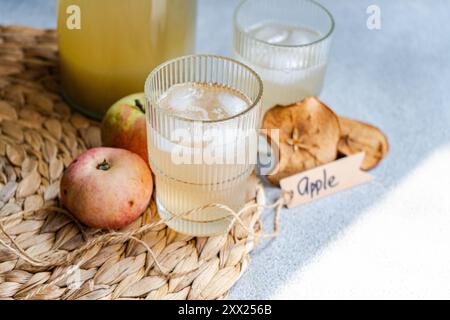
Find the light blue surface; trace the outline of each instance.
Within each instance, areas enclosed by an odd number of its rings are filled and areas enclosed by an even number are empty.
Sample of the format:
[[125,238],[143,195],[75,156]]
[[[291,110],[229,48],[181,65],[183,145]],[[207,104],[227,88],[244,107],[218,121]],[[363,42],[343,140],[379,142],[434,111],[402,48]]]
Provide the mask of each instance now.
[[[325,88],[321,97],[338,113],[370,122],[382,128],[389,136],[391,151],[389,157],[372,173],[377,176],[374,182],[296,209],[283,211],[281,235],[275,239],[261,244],[253,254],[250,268],[232,290],[232,299],[267,298],[282,285],[290,281],[292,274],[300,270],[342,232],[365,214],[368,208],[394,190],[404,177],[434,150],[450,141],[450,96],[449,92],[450,76],[450,2],[443,0],[426,1],[422,0],[333,0],[322,0],[336,18],[336,28]],[[232,35],[232,12],[238,0],[200,0],[197,52],[229,54]],[[42,27],[55,27],[55,6],[52,0],[0,0],[0,24],[22,23]],[[371,31],[366,28],[366,7],[375,3],[381,8],[382,28],[378,31]],[[274,200],[278,193],[277,189],[268,187],[268,196]]]

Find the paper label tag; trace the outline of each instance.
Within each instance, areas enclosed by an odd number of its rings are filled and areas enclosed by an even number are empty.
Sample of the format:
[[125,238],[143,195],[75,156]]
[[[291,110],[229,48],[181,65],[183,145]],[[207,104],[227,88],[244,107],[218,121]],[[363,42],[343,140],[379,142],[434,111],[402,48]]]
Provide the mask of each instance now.
[[286,206],[290,208],[297,206],[301,204],[316,200],[354,186],[368,182],[374,179],[373,176],[361,170],[360,166],[364,157],[364,151],[335,161],[313,169],[285,178],[280,181],[280,187],[284,190],[292,193],[292,199]]

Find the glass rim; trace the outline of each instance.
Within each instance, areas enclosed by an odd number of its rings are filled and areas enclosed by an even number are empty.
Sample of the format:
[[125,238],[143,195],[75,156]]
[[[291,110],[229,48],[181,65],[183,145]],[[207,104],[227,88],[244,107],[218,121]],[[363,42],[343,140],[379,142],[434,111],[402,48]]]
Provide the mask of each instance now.
[[236,8],[233,16],[234,28],[238,30],[242,34],[254,41],[264,44],[264,45],[276,48],[299,48],[311,46],[319,43],[327,39],[331,36],[334,31],[335,27],[335,21],[333,16],[329,10],[325,6],[314,0],[302,0],[311,3],[323,10],[330,19],[331,25],[327,33],[318,39],[308,43],[291,45],[287,44],[274,44],[264,40],[262,40],[252,35],[242,27],[242,26],[238,21],[238,15],[243,6],[247,3],[254,0],[242,0]]
[[166,115],[171,117],[185,122],[200,123],[219,123],[228,121],[239,117],[247,113],[255,108],[260,103],[263,93],[263,82],[259,75],[251,68],[245,64],[235,59],[225,56],[221,55],[209,54],[193,54],[182,56],[168,60],[162,63],[152,70],[145,82],[144,92],[145,94],[146,100],[151,100],[148,98],[149,94],[150,81],[160,70],[169,65],[185,59],[201,57],[206,58],[213,58],[228,61],[240,66],[247,70],[252,74],[253,74],[258,83],[258,95],[254,100],[247,108],[240,112],[234,115],[221,119],[204,119],[200,120],[196,119],[193,119],[170,113],[164,108],[162,108],[157,105],[156,108]]

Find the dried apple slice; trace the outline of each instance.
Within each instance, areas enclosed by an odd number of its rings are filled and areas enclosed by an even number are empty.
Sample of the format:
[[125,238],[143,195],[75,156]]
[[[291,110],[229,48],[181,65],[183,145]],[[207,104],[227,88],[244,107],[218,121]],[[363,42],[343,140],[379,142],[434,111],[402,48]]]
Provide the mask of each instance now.
[[343,117],[339,117],[339,121],[341,129],[341,137],[338,144],[338,149],[339,153],[346,156],[363,151],[365,152],[365,157],[361,165],[361,169],[366,170],[374,168],[385,157],[389,150],[389,146],[387,138],[381,130],[369,124],[359,121]]
[[270,130],[268,132],[268,139],[271,144],[275,143],[279,151],[279,161],[276,167],[268,177],[268,180],[275,185],[279,185],[279,181],[283,178],[312,168],[325,163],[335,160],[337,156],[337,146],[340,136],[340,130],[338,117],[332,110],[323,103],[314,97],[309,97],[292,105],[284,106],[279,105],[272,108],[265,114],[262,127],[266,129],[279,129],[279,141],[274,141],[271,136]]

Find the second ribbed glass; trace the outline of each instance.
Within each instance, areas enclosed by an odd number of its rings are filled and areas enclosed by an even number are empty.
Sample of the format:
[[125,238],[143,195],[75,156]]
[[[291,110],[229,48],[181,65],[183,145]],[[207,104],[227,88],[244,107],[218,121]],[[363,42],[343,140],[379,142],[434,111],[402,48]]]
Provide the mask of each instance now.
[[264,84],[263,111],[277,104],[290,104],[312,95],[316,96],[320,94],[324,80],[332,34],[334,29],[334,20],[329,11],[313,0],[243,0],[236,10],[234,20],[234,52],[236,57],[254,69],[262,77]]
[[[207,236],[226,232],[234,218],[226,210],[218,208],[197,209],[210,204],[223,204],[237,212],[244,206],[249,174],[254,170],[256,159],[256,149],[254,139],[259,123],[262,82],[255,72],[243,64],[229,58],[210,55],[192,55],[169,61],[156,68],[150,75],[146,83],[148,145],[150,165],[155,176],[156,193],[158,212],[171,228],[179,232],[199,236]],[[195,99],[195,95],[202,92],[202,87],[212,91],[216,100],[235,112],[210,118],[198,112],[198,108],[185,99]],[[245,109],[233,104],[241,100],[235,98],[225,99],[228,92],[244,97],[247,103]],[[187,91],[180,94],[173,91],[183,85],[188,86]],[[175,105],[184,106],[186,113],[180,112]],[[171,98],[167,100],[168,92]]]

